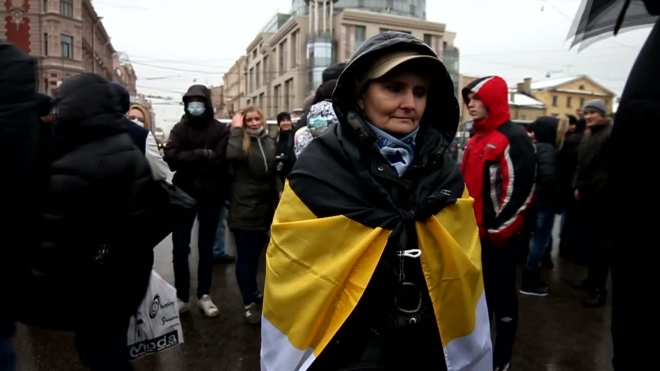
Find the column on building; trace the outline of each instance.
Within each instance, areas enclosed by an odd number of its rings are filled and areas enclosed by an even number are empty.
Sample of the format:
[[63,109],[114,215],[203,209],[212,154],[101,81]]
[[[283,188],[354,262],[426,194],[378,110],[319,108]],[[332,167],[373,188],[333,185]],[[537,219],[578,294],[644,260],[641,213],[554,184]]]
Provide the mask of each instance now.
[[307,0],[309,24],[307,44],[307,94],[313,94],[322,82],[322,72],[333,63],[333,24],[334,4],[339,0]]

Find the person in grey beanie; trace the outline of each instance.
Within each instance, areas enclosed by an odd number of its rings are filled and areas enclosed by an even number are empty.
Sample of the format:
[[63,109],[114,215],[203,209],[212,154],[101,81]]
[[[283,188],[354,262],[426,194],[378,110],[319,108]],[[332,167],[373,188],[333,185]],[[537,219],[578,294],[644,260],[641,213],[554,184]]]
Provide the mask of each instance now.
[[610,142],[612,127],[612,121],[607,115],[607,105],[603,100],[597,99],[589,102],[583,107],[584,116],[588,131],[583,137],[578,150],[578,164],[573,183],[575,200],[581,205],[585,213],[585,238],[587,254],[588,272],[587,279],[574,283],[573,287],[580,290],[588,291],[589,295],[583,304],[588,307],[599,307],[605,304],[607,294],[605,286],[608,278],[610,263],[610,250],[608,246],[609,238],[610,204],[608,200],[609,195],[610,157]]
[[588,115],[588,111],[592,113],[591,117],[594,117],[593,113],[597,114],[602,118],[607,116],[607,105],[603,100],[599,99],[595,99],[588,102],[583,108],[583,112],[586,120],[588,121],[587,117]]

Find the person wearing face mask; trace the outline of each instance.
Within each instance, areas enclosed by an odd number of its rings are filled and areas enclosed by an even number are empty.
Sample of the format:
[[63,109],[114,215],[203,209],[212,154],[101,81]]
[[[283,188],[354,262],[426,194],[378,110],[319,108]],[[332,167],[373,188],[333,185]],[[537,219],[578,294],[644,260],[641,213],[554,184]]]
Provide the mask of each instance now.
[[141,106],[137,104],[131,106],[130,101],[130,95],[123,85],[112,81],[112,86],[119,97],[120,111],[126,114],[126,119],[124,121],[126,125],[127,131],[135,145],[145,156],[150,166],[154,180],[167,180],[171,179],[172,174],[167,164],[164,160],[158,148],[155,138],[150,130],[151,124],[147,111]]
[[168,165],[164,160],[155,137],[152,131],[152,123],[148,111],[142,106],[138,104],[132,104],[126,116],[136,125],[147,130],[147,134],[143,144],[139,148],[144,150],[147,159],[152,170],[155,180],[170,180],[172,177],[172,173]]
[[294,140],[294,147],[296,158],[299,157],[302,152],[313,140],[319,136],[332,124],[336,124],[338,121],[333,109],[331,96],[338,80],[331,80],[322,84],[317,90],[312,107],[310,109],[307,116],[307,124],[296,132]]
[[227,224],[234,234],[237,249],[236,276],[244,305],[244,317],[249,324],[259,324],[261,317],[260,307],[263,297],[257,286],[257,274],[260,254],[268,241],[268,231],[270,227],[275,204],[282,189],[282,181],[277,172],[276,143],[267,133],[264,114],[255,107],[247,107],[232,119],[230,139],[227,148],[227,158],[232,164],[232,191]]
[[410,370],[493,371],[489,321],[482,276],[477,225],[470,198],[458,167],[446,151],[458,130],[459,110],[452,83],[444,65],[430,47],[412,35],[396,32],[384,32],[364,41],[339,78],[332,96],[333,109],[339,121],[306,147],[290,175],[275,215],[267,255],[261,351],[262,370],[326,371],[331,370]]
[[175,125],[170,134],[168,144],[165,149],[165,159],[174,173],[173,183],[197,200],[197,206],[182,218],[182,223],[172,232],[174,273],[180,313],[189,311],[190,287],[190,271],[188,261],[190,251],[191,233],[196,217],[199,221],[198,249],[199,253],[197,298],[199,307],[209,317],[219,316],[219,310],[209,297],[214,263],[213,251],[221,210],[226,200],[229,189],[228,165],[225,154],[229,135],[229,127],[214,119],[210,90],[202,85],[192,85],[183,97],[185,113],[180,122]]

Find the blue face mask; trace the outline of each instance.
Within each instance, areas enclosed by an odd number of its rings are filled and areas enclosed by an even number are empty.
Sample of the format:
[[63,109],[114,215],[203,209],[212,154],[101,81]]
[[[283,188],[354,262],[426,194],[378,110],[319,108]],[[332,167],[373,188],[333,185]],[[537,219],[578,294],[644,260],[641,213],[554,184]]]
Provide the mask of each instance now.
[[202,102],[189,102],[187,106],[187,111],[193,116],[200,116],[204,114],[206,108],[204,103]]

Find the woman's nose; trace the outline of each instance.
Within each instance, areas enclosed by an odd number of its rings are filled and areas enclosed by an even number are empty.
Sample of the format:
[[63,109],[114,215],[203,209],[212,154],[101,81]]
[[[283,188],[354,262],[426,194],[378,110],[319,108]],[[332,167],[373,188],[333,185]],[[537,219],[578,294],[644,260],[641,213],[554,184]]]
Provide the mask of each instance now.
[[406,93],[402,98],[402,101],[400,107],[405,110],[414,110],[415,108],[415,97],[413,93],[409,92],[410,93]]

